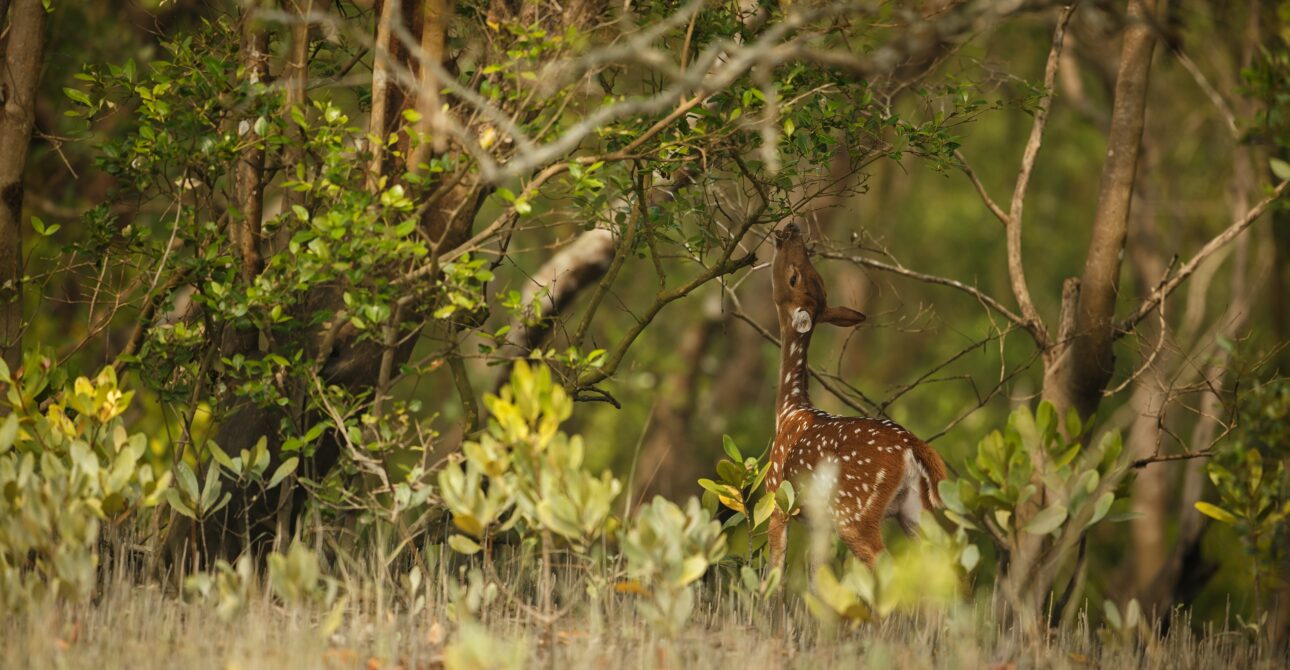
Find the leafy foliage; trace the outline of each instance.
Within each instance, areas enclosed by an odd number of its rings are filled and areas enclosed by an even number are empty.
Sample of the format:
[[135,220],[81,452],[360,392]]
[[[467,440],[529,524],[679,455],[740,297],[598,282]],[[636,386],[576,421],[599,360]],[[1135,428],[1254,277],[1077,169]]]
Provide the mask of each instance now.
[[965,576],[976,567],[980,556],[978,548],[968,541],[966,532],[961,527],[951,534],[941,528],[930,513],[925,512],[921,523],[919,540],[901,543],[895,551],[882,553],[872,568],[849,556],[839,577],[828,564],[817,567],[809,591],[802,595],[812,615],[824,625],[832,627],[843,625],[853,626],[874,621],[899,611],[910,612],[922,607],[946,608],[961,602],[965,594]]
[[641,509],[631,525],[623,533],[620,541],[629,574],[650,587],[649,596],[637,603],[642,615],[648,622],[671,635],[678,634],[689,618],[694,605],[694,592],[691,585],[724,556],[726,551],[726,539],[721,530],[721,525],[692,497],[684,508],[661,497],[657,497]]
[[[1129,467],[1119,432],[1107,431],[1092,448],[1085,445],[1085,427],[1074,410],[1069,413],[1062,431],[1052,405],[1044,401],[1033,414],[1025,405],[1014,410],[1004,431],[993,431],[979,442],[975,455],[964,464],[962,478],[942,481],[938,489],[948,517],[962,528],[976,532],[993,542],[998,550],[1014,558],[1009,567],[1016,582],[1010,594],[1015,605],[1034,604],[1046,597],[1052,580],[1090,528],[1103,521],[1128,518],[1123,512],[1110,516],[1116,504],[1123,508],[1128,500],[1117,492]],[[1036,499],[1041,483],[1049,497],[1043,501]]]
[[611,506],[621,489],[621,483],[607,471],[596,477],[583,469],[584,449],[581,437],[565,435],[558,427],[572,412],[572,400],[563,388],[554,382],[549,368],[542,364],[532,368],[523,360],[516,363],[509,383],[498,396],[486,395],[485,402],[491,416],[487,427],[478,440],[464,444],[460,462],[445,466],[439,473],[441,496],[457,528],[467,534],[450,540],[455,550],[472,554],[480,548],[475,541],[488,539],[492,534],[514,528],[527,533],[539,531],[554,533],[581,551],[603,535],[610,519]]
[[7,608],[18,608],[52,594],[75,600],[87,597],[95,590],[99,534],[103,524],[128,525],[137,510],[156,506],[169,491],[170,471],[153,468],[145,434],[128,432],[121,417],[128,408],[134,393],[119,388],[113,367],[105,367],[93,380],[79,376],[71,385],[61,388],[66,376],[47,355],[33,349],[18,372],[13,374],[0,361],[0,381],[6,388],[1,404],[6,414],[0,425],[0,599]]
[[1252,575],[1257,607],[1262,607],[1260,600],[1264,585],[1276,585],[1281,577],[1276,569],[1285,555],[1287,522],[1290,518],[1290,478],[1285,464],[1290,455],[1290,382],[1283,378],[1277,378],[1257,385],[1239,395],[1236,410],[1236,427],[1226,444],[1206,463],[1206,470],[1217,494],[1217,503],[1202,501],[1195,504],[1196,510],[1234,529],[1252,560]]

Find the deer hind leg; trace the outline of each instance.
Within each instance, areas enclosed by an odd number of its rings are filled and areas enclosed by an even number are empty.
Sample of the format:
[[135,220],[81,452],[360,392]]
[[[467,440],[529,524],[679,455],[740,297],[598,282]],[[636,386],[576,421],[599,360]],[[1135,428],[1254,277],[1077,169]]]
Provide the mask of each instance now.
[[784,560],[787,538],[787,532],[788,516],[776,507],[772,513],[769,523],[769,538],[770,558],[769,569],[782,568]]
[[862,515],[860,521],[849,519],[839,524],[838,531],[841,537],[853,554],[860,560],[871,567],[875,564],[876,557],[884,548],[879,526],[880,515]]
[[880,528],[880,524],[896,493],[896,486],[876,487],[871,497],[866,498],[854,489],[848,494],[843,496],[840,501],[850,498],[849,503],[839,504],[836,508],[839,535],[858,559],[872,566],[878,553],[884,549]]

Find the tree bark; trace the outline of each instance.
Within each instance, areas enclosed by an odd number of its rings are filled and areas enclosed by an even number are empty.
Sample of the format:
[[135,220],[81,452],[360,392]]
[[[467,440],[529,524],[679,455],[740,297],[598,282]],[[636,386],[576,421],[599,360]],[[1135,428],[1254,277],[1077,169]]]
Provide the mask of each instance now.
[[1153,17],[1159,16],[1167,4],[1166,0],[1130,0],[1116,85],[1105,160],[1089,248],[1076,302],[1070,342],[1056,342],[1046,358],[1043,398],[1053,403],[1061,413],[1073,406],[1084,417],[1090,417],[1096,410],[1114,369],[1115,307],[1119,289],[1120,272],[1144,124],[1152,55],[1157,41]]
[[36,95],[43,63],[47,14],[40,0],[14,0],[1,9],[7,9],[8,21],[4,22],[5,12],[0,12],[0,29],[7,33],[0,59],[0,157],[0,353],[11,369],[16,369],[21,362],[23,322],[22,297],[23,258],[21,217],[24,191],[23,179],[34,120]]
[[[290,39],[286,63],[283,69],[282,79],[286,93],[284,104],[287,119],[290,124],[290,110],[298,107],[303,115],[308,113],[308,96],[307,91],[310,24],[307,17],[314,11],[314,0],[290,0],[287,5],[295,20],[290,26]],[[292,142],[284,151],[283,160],[284,173],[289,180],[295,178],[297,166],[304,160],[304,129],[293,127]],[[305,202],[304,193],[291,189],[283,189],[283,211],[290,211],[294,205],[301,205]]]
[[[243,142],[248,143],[237,161],[236,179],[241,221],[237,227],[238,233],[237,240],[242,263],[243,280],[249,283],[254,281],[262,269],[261,228],[263,213],[265,151],[259,143],[260,139],[252,121],[243,121],[243,127],[239,129]],[[249,10],[243,13],[241,31],[241,50],[240,57],[247,76],[253,83],[264,83],[268,75],[268,35],[262,26],[258,26],[253,11]]]

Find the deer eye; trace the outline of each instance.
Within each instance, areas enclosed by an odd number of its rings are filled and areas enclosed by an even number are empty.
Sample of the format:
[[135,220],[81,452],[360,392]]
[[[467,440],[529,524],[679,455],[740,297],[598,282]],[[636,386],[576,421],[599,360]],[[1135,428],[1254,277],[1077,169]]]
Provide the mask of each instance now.
[[798,274],[794,273],[790,275],[789,282],[791,286],[796,286],[798,279]]

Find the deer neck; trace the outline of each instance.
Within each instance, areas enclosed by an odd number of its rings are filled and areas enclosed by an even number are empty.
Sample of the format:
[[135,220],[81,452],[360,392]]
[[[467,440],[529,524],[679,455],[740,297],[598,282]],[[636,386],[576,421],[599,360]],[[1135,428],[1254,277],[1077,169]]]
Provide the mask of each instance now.
[[812,332],[799,333],[786,322],[781,322],[782,341],[781,346],[781,362],[778,381],[777,414],[777,429],[781,420],[794,409],[810,407],[807,361],[807,356]]

